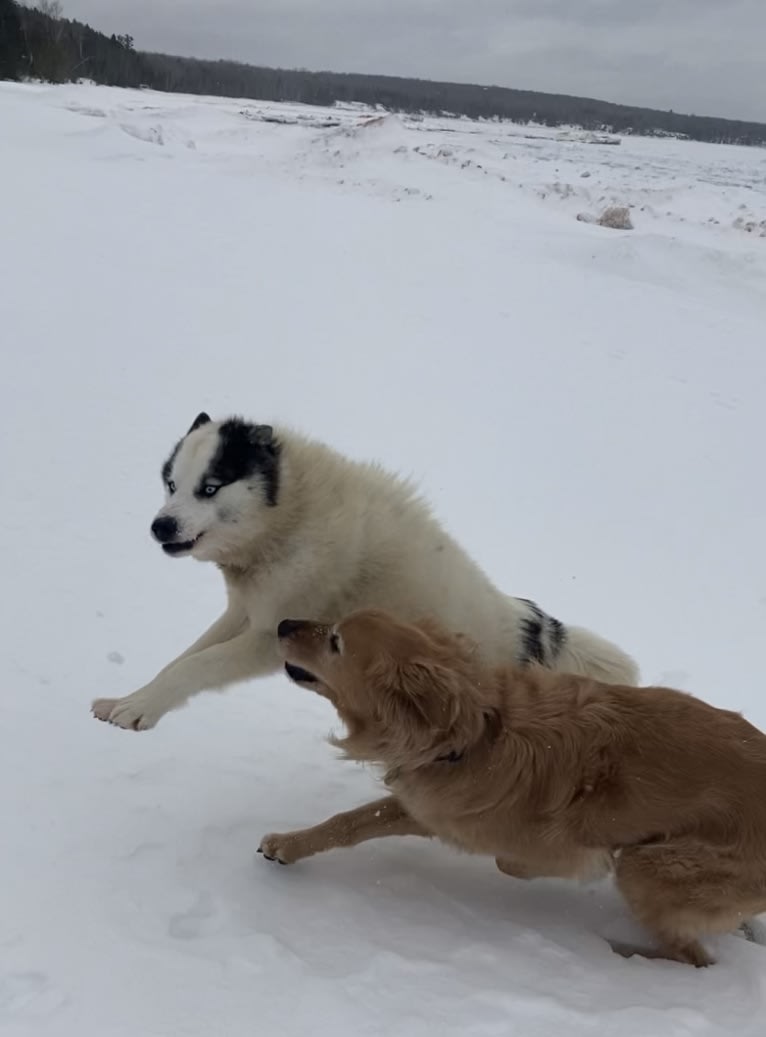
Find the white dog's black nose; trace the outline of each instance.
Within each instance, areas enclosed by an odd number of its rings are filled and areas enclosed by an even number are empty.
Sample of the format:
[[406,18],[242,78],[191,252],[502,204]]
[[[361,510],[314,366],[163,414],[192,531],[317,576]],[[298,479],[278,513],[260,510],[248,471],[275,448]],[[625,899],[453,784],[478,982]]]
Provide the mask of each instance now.
[[286,638],[306,624],[304,620],[298,620],[284,619],[279,624],[277,630],[278,638]]
[[151,526],[151,531],[156,540],[162,543],[166,543],[175,539],[178,534],[178,524],[175,518],[168,516],[163,516],[155,519]]

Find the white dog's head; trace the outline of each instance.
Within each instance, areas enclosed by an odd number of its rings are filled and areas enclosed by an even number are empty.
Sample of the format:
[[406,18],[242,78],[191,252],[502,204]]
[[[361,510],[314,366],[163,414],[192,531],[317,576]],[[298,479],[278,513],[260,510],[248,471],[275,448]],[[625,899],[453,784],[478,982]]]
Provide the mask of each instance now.
[[271,426],[251,424],[237,417],[214,423],[206,413],[200,413],[186,435],[176,446],[161,470],[167,498],[152,524],[151,532],[167,554],[176,557],[191,555],[199,560],[225,562],[236,557],[258,533],[268,510],[276,506],[279,491],[280,447]]

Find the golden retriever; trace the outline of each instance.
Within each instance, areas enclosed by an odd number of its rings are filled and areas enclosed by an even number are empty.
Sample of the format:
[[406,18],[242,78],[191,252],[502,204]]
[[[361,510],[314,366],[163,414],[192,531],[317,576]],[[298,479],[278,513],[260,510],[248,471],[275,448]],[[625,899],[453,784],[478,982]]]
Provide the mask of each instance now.
[[[704,935],[733,930],[754,914],[766,910],[766,737],[738,714],[713,707],[677,690],[610,685],[533,666],[489,669],[480,664],[472,643],[427,621],[409,626],[380,611],[364,610],[333,624],[286,620],[279,625],[279,641],[289,677],[332,701],[347,730],[346,738],[332,740],[348,758],[382,765],[392,795],[304,830],[265,836],[258,852],[286,864],[326,850],[394,834],[436,837],[467,852],[495,857],[498,869],[519,879],[540,876],[587,878],[613,871],[618,886],[638,920],[655,936],[657,950],[641,952],[703,967],[713,961],[699,941]],[[612,945],[624,955],[637,949]]]

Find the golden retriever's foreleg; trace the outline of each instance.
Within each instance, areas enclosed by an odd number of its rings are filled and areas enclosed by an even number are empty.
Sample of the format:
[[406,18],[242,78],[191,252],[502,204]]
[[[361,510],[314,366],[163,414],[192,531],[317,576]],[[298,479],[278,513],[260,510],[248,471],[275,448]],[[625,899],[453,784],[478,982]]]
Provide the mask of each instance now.
[[365,841],[384,837],[413,835],[430,837],[431,833],[410,816],[398,800],[391,795],[355,809],[338,814],[313,827],[286,833],[271,833],[262,839],[258,852],[268,859],[288,864],[313,855],[335,849],[355,846]]

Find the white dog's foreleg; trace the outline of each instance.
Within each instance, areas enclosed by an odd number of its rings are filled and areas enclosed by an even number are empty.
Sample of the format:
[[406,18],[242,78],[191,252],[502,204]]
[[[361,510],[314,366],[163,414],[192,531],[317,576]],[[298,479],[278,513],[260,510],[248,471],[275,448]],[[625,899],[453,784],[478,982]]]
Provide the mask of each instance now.
[[202,651],[210,647],[230,640],[240,633],[248,622],[246,614],[241,608],[230,604],[226,611],[189,647],[159,671],[154,680],[168,671],[183,659]]
[[213,645],[181,658],[170,666],[144,687],[121,699],[99,699],[92,704],[92,711],[97,718],[127,729],[144,730],[154,727],[165,713],[181,707],[191,697],[205,690],[219,690],[236,683],[275,671],[280,665],[275,633],[255,632],[248,628],[230,640]]

